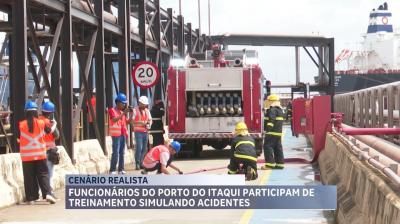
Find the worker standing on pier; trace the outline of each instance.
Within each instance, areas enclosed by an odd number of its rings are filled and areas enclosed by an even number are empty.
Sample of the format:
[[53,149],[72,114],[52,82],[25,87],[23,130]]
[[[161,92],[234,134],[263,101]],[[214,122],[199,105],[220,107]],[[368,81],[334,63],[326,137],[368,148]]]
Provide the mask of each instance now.
[[87,131],[88,131],[88,135],[89,139],[95,139],[96,137],[94,126],[94,119],[91,114],[90,111],[88,103],[90,103],[91,104],[93,109],[94,115],[96,115],[96,88],[94,88],[92,92],[92,96],[91,97],[90,102],[87,103],[87,115],[88,119],[89,127]]
[[[52,179],[54,171],[54,165],[58,164],[59,162],[59,156],[57,151],[58,151],[55,140],[59,138],[60,134],[59,135],[59,130],[57,128],[57,123],[54,118],[55,109],[55,105],[52,102],[48,101],[49,102],[45,102],[42,106],[42,115],[38,118],[45,122],[45,125],[51,128],[51,131],[43,137],[46,145],[47,159],[47,164],[49,172],[49,179],[50,187],[52,184]],[[45,197],[46,196],[43,191],[41,196]],[[52,196],[55,198],[54,194],[52,190]]]
[[284,157],[283,153],[281,140],[282,136],[282,128],[284,119],[284,115],[280,104],[280,100],[278,96],[272,93],[267,99],[269,107],[266,112],[264,124],[265,135],[264,136],[264,148],[265,166],[262,166],[261,169],[284,169]]
[[29,100],[25,105],[25,117],[27,118],[19,123],[19,128],[20,134],[19,138],[20,150],[20,154],[22,162],[24,180],[25,196],[28,204],[33,204],[39,197],[38,191],[39,187],[45,196],[46,200],[52,204],[56,203],[56,199],[51,194],[51,188],[49,183],[48,170],[46,162],[46,145],[43,136],[51,132],[51,128],[46,126],[45,121],[38,119],[38,107],[36,103]]
[[164,127],[162,119],[165,113],[164,108],[163,102],[160,100],[156,100],[150,112],[152,117],[153,122],[151,126],[151,130],[152,140],[153,138],[152,146],[155,146],[164,144],[164,140],[163,136],[164,132]]
[[118,170],[120,174],[125,174],[124,167],[124,158],[125,146],[127,135],[127,120],[126,115],[129,111],[129,108],[127,106],[127,98],[125,94],[119,93],[115,100],[116,105],[114,108],[110,108],[108,112],[109,114],[109,133],[112,137],[112,154],[110,168],[110,174],[117,174],[116,169],[117,161],[118,163]]
[[152,123],[152,119],[149,109],[148,111],[149,99],[145,96],[141,96],[139,99],[139,106],[134,109],[132,113],[131,122],[133,126],[133,129],[135,137],[135,167],[138,171],[142,166],[143,158],[147,151],[148,141],[148,131],[150,128]]

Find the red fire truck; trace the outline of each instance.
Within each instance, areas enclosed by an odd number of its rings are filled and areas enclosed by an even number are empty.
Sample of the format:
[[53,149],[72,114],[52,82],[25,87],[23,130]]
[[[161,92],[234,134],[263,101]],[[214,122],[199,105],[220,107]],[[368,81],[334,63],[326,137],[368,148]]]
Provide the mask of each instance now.
[[168,70],[167,103],[167,117],[169,129],[169,138],[184,142],[184,150],[190,150],[197,156],[205,144],[217,149],[223,149],[230,143],[237,122],[244,121],[247,125],[250,133],[256,140],[257,153],[260,154],[262,149],[263,117],[263,75],[258,63],[257,51],[251,50],[221,51],[219,45],[214,45],[212,49],[203,55],[198,55],[194,58],[187,59],[186,63],[182,60],[173,59]]

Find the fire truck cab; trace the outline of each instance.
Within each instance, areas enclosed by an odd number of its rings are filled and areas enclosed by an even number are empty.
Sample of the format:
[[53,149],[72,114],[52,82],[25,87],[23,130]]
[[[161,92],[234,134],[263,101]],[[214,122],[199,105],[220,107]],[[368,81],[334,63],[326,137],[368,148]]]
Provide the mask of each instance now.
[[183,142],[183,150],[191,150],[196,156],[200,153],[203,145],[208,145],[216,149],[224,149],[230,142],[233,137],[236,123],[243,120],[248,127],[250,134],[256,139],[256,148],[258,155],[262,152],[263,114],[263,75],[258,63],[257,51],[251,50],[239,50],[221,51],[218,45],[213,45],[212,50],[207,51],[202,55],[197,55],[196,58],[187,57],[186,61],[173,59],[168,70],[167,103],[167,120],[169,128],[169,138]]

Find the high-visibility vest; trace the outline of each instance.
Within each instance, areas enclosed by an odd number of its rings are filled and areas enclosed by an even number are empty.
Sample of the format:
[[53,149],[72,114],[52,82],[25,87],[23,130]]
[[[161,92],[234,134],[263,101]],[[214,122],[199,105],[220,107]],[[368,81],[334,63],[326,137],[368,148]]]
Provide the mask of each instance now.
[[[126,116],[124,115],[123,117],[116,122],[113,122],[113,120],[110,116],[109,123],[109,135],[111,136],[118,137],[124,135],[128,135],[125,133],[123,133],[123,126],[126,126]],[[115,116],[118,116],[123,112],[115,108],[111,108]]]
[[35,118],[34,117],[33,124],[33,133],[29,132],[29,128],[28,125],[27,120],[24,120],[19,123],[20,137],[19,139],[20,143],[20,154],[22,162],[41,160],[46,160],[46,145],[43,138],[45,134],[44,130],[45,126],[45,121]]
[[[91,104],[93,108],[95,116],[96,114],[96,100],[95,96],[92,96],[91,100],[90,101]],[[88,122],[91,123],[93,122],[93,119],[90,112],[89,105],[87,105],[88,109]]]
[[[55,139],[52,133],[47,133],[49,134],[45,134],[43,138],[46,145],[46,148],[47,150],[51,148],[56,147]],[[51,123],[50,119],[47,118],[43,116],[40,116],[39,119],[44,121],[46,126],[51,127]]]
[[163,145],[159,145],[157,146],[152,148],[145,156],[143,162],[145,164],[150,164],[155,162],[160,161],[160,154],[164,152],[167,152],[169,155],[169,151],[167,146]]
[[147,132],[147,129],[146,124],[138,124],[135,122],[142,122],[146,123],[149,121],[148,110],[147,108],[143,110],[138,109],[140,108],[135,108],[136,111],[135,112],[134,123],[135,121],[134,128],[134,132]]

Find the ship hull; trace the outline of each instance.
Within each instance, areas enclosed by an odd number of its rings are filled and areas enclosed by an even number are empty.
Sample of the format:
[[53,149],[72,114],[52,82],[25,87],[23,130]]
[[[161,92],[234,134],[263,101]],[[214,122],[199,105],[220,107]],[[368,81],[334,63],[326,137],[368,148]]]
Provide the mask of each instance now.
[[335,74],[335,90],[336,94],[350,92],[359,90],[376,86],[393,82],[400,81],[400,73],[384,73],[380,74],[359,74],[355,75],[345,74]]

